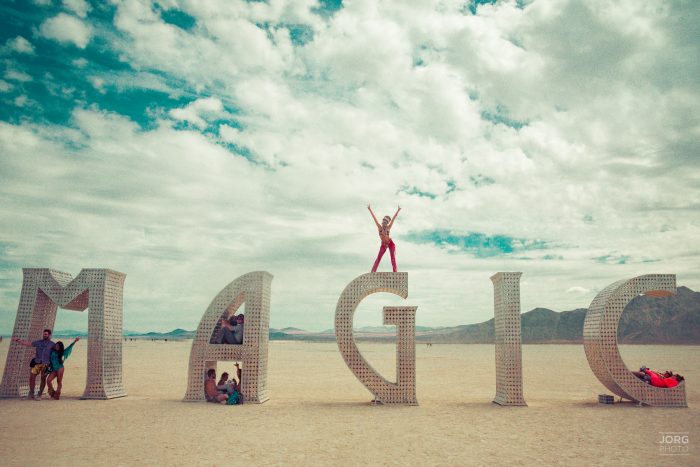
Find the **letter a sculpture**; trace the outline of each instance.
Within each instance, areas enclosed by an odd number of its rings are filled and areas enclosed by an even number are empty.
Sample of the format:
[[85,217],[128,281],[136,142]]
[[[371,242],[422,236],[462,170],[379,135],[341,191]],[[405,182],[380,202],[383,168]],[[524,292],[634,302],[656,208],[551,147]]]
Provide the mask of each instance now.
[[[224,288],[213,300],[202,317],[194,338],[190,356],[188,386],[184,401],[205,401],[204,385],[206,373],[211,368],[216,369],[218,361],[243,361],[241,381],[242,394],[246,403],[263,403],[269,399],[267,389],[267,373],[271,284],[273,276],[266,271],[257,271],[240,276]],[[245,320],[243,341],[241,345],[212,343],[212,336],[216,329],[218,323],[225,313],[234,311],[245,302]]]
[[669,274],[650,274],[616,282],[603,289],[593,300],[586,314],[583,333],[585,353],[589,364],[594,374],[607,389],[623,398],[651,406],[664,406],[687,407],[685,381],[672,388],[658,388],[645,383],[630,372],[622,360],[617,343],[617,332],[619,321],[625,307],[632,299],[641,294],[658,295],[652,292],[666,291],[668,295],[676,293],[676,276]]
[[353,333],[353,315],[361,300],[371,294],[379,292],[389,292],[406,299],[408,294],[408,274],[404,272],[382,273],[365,273],[352,281],[341,294],[336,308],[335,321],[335,330],[338,347],[347,365],[364,386],[374,395],[376,401],[387,404],[417,405],[416,395],[415,362],[415,314],[417,307],[383,307],[383,323],[397,326],[397,383],[392,383],[381,376],[362,356],[354,340]]
[[520,280],[521,272],[499,272],[490,278],[493,283],[494,291],[495,350],[496,360],[496,395],[493,402],[503,406],[509,405],[522,406],[527,406],[523,396],[522,371],[521,337],[520,300]]
[[[108,399],[125,396],[122,378],[122,322],[123,288],[125,274],[107,269],[83,269],[74,280],[70,274],[45,268],[24,268],[22,290],[13,335],[25,340],[35,340],[40,338],[44,328],[53,328],[55,322],[57,307],[80,311],[88,309],[88,348],[87,381],[82,399]],[[24,347],[14,342],[10,345],[0,390],[0,397],[8,398],[25,396],[28,392],[27,373],[34,349]]]

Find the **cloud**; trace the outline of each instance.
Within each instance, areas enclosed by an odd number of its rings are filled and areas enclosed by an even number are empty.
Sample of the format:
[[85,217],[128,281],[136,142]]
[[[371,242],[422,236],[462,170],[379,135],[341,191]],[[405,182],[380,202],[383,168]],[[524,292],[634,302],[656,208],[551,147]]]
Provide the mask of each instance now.
[[62,43],[71,43],[79,48],[84,49],[89,42],[93,31],[89,25],[77,18],[64,13],[61,13],[56,16],[48,19],[41,24],[40,29],[41,35],[47,38],[55,40]]
[[17,96],[14,100],[14,105],[18,107],[24,107],[28,102],[28,97],[25,95],[19,95],[21,96]]
[[222,102],[217,98],[203,98],[195,101],[182,108],[174,109],[170,110],[169,115],[173,118],[180,121],[187,122],[199,128],[206,128],[208,120],[224,117],[228,114],[224,110]]
[[[55,51],[52,68],[34,63],[48,44],[36,41],[36,55],[12,54],[6,63],[0,116],[0,306],[15,307],[22,265],[47,265],[76,272],[87,264],[113,267],[128,272],[125,323],[133,329],[193,328],[209,301],[231,278],[261,268],[274,274],[272,323],[318,329],[331,327],[337,295],[352,278],[369,269],[378,247],[376,231],[365,207],[368,202],[382,215],[404,207],[393,231],[400,269],[411,273],[410,303],[419,305],[418,321],[429,325],[452,325],[492,318],[492,288],[488,279],[495,271],[524,271],[521,289],[523,310],[539,305],[561,310],[587,306],[587,294],[619,279],[654,272],[677,272],[680,283],[700,288],[695,240],[698,236],[699,44],[691,39],[699,20],[697,7],[649,6],[638,2],[512,2],[479,5],[474,15],[462,2],[417,2],[400,5],[357,0],[331,12],[318,10],[317,2],[178,2],[153,6],[142,2],[121,2],[114,6],[113,23],[87,14],[83,20],[67,14],[23,20],[25,29],[44,32],[60,16],[90,29],[84,42],[45,35],[65,43],[84,44]],[[24,108],[12,103],[27,96]]]
[[403,237],[408,240],[420,243],[432,243],[443,248],[447,248],[451,251],[460,251],[467,252],[477,257],[489,257],[529,252],[530,251],[548,249],[552,247],[548,242],[542,240],[520,239],[504,235],[496,235],[490,236],[483,233],[470,233],[463,235],[456,234],[448,231],[430,231],[426,232],[410,232]]
[[569,287],[566,291],[567,294],[584,295],[585,295],[591,292],[590,290],[584,287],[578,286]]
[[75,14],[81,18],[86,18],[87,14],[91,8],[89,4],[84,0],[63,0],[63,6],[67,9]]
[[21,36],[18,36],[13,39],[8,40],[3,48],[20,54],[27,54],[31,55],[35,54],[35,48],[28,40]]
[[16,70],[10,70],[12,69],[6,71],[4,76],[6,80],[19,82],[22,83],[32,81],[32,76],[24,72]]
[[104,93],[105,91],[104,87],[105,85],[105,80],[99,77],[94,77],[94,76],[89,78],[89,80],[94,88],[99,92]]

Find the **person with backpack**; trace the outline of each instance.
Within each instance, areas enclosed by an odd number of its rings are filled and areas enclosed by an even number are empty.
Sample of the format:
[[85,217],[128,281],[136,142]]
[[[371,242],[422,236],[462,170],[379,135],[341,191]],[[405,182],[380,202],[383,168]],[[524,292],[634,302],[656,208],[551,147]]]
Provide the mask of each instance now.
[[[42,339],[31,342],[23,340],[17,337],[12,337],[12,341],[27,347],[34,347],[36,351],[36,355],[32,360],[30,364],[31,371],[29,381],[29,390],[28,399],[41,400],[46,382],[46,370],[50,362],[50,354],[55,343],[50,340],[52,332],[51,329],[44,329]],[[36,376],[40,376],[40,387],[38,395],[35,394],[35,384]]]

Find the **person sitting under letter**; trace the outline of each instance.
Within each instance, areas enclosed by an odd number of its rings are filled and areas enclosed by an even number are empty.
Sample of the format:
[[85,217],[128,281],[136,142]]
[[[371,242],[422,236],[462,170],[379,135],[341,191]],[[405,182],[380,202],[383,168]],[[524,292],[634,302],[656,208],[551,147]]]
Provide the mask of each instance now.
[[216,371],[213,369],[209,369],[207,372],[207,378],[205,382],[205,397],[208,402],[225,404],[228,397],[226,394],[223,394],[218,391],[216,383]]
[[229,396],[235,392],[240,392],[241,369],[238,363],[236,363],[238,381],[234,378],[228,380],[229,373],[224,372],[221,376],[221,378],[217,384],[217,390]]

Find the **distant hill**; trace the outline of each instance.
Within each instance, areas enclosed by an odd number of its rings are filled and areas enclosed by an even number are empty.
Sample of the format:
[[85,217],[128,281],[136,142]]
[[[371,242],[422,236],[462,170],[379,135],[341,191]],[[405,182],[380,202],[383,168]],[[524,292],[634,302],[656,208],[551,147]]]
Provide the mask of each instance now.
[[[621,318],[618,329],[618,339],[620,343],[633,344],[687,344],[700,345],[700,294],[686,287],[680,286],[675,295],[665,298],[637,297],[627,306]],[[586,312],[585,308],[559,312],[544,308],[535,308],[521,315],[522,343],[581,343]],[[494,339],[494,319],[482,323],[442,328],[416,327],[416,339],[420,342],[480,344],[492,344]],[[334,330],[330,329],[319,333],[297,332],[292,335],[279,331],[269,335],[271,339],[318,341],[335,341]],[[388,341],[393,339],[394,328],[387,326],[356,328],[355,335],[357,340]]]
[[682,286],[677,288],[677,293],[673,296],[662,298],[653,298],[642,296],[635,298],[628,306],[623,315],[619,326],[618,339],[624,343],[686,344],[700,344],[700,292],[695,292],[688,288]]
[[56,331],[52,334],[52,338],[69,338],[80,337],[82,338],[87,336],[87,332],[85,331],[68,330],[64,330],[62,331]]
[[[618,342],[629,344],[685,344],[700,345],[700,293],[681,285],[675,295],[663,298],[637,297],[627,306],[621,318],[618,329]],[[535,308],[521,315],[522,343],[582,343],[583,325],[587,308],[558,312],[544,308]],[[434,328],[422,326],[416,326],[416,339],[420,342],[480,344],[492,344],[494,339],[494,319],[480,323],[453,327]],[[316,333],[292,327],[280,329],[269,328],[269,340],[291,340],[325,342],[336,341],[333,328]],[[125,338],[166,340],[184,340],[194,338],[195,331],[176,329],[166,333],[124,331]],[[395,331],[393,326],[375,326],[355,329],[356,340],[387,341],[394,339]],[[54,332],[56,337],[86,337],[85,331],[66,330]]]
[[128,334],[124,334],[125,338],[141,339],[170,340],[182,340],[193,339],[196,331],[189,331],[179,328],[172,331],[164,333],[155,332],[151,332],[141,333],[131,332]]
[[[675,295],[663,298],[640,296],[630,302],[623,313],[618,328],[618,342],[629,344],[700,344],[700,294],[686,287],[679,287]],[[536,308],[521,315],[522,343],[551,343],[555,342],[570,343],[582,342],[583,325],[587,309],[581,309],[559,312],[544,308]],[[419,341],[442,343],[494,343],[494,319],[485,322],[469,325],[464,325],[416,335]]]
[[[395,326],[366,326],[354,330],[357,332],[364,333],[380,333],[395,332]],[[443,329],[442,327],[436,328],[416,325],[416,332],[429,331],[433,331]],[[331,333],[335,333],[333,329],[328,330],[323,332]]]

